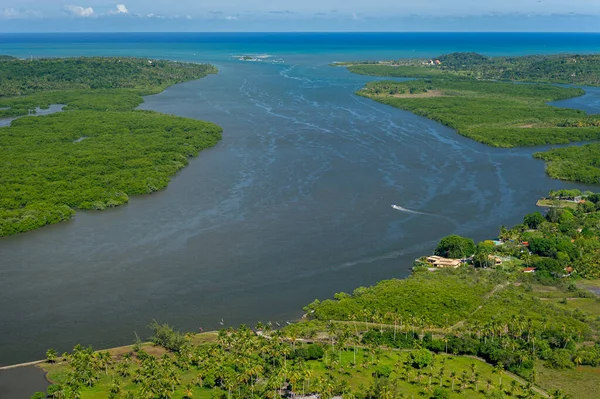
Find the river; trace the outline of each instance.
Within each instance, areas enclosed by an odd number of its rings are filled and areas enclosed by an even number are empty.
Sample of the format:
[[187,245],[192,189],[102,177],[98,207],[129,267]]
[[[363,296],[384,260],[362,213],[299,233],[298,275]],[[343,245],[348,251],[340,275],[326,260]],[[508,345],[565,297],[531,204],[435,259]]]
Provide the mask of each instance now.
[[[282,63],[236,61],[225,50],[206,57],[189,49],[172,58],[215,62],[220,74],[168,88],[165,92],[147,98],[142,108],[215,122],[224,128],[223,140],[216,147],[202,152],[159,193],[133,198],[126,206],[100,212],[79,212],[72,221],[0,240],[0,365],[39,359],[50,346],[62,352],[79,342],[101,348],[134,342],[134,332],[145,338],[149,332],[145,326],[153,319],[190,331],[235,325],[269,321],[281,323],[302,316],[302,306],[312,301],[388,278],[406,276],[416,256],[430,253],[440,238],[453,232],[479,239],[494,238],[500,225],[517,225],[524,214],[535,210],[536,199],[554,188],[588,187],[551,180],[544,173],[544,164],[530,155],[540,149],[496,149],[474,142],[437,123],[352,94],[371,78],[351,74],[344,69],[327,66],[333,60],[363,58],[362,54],[279,54]],[[126,49],[101,47],[95,52],[61,44],[55,55],[96,54],[126,54]],[[585,97],[564,102],[560,106],[599,104],[597,91],[588,103]],[[132,47],[132,55],[156,56],[157,51]],[[392,203],[419,213],[393,210]]]

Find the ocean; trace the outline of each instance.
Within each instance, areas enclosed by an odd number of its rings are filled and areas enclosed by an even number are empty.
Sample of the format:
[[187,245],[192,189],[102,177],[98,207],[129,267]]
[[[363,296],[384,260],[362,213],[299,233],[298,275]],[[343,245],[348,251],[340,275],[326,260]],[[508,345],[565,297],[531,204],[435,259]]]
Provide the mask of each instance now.
[[[587,53],[600,51],[600,34],[412,34],[408,33],[370,34],[182,34],[178,33],[108,34],[0,34],[0,53],[21,57],[130,56],[215,63],[220,74],[171,87],[159,95],[147,97],[141,108],[215,122],[224,128],[223,140],[216,147],[202,152],[159,193],[132,199],[126,206],[101,212],[78,212],[74,220],[21,235],[0,239],[0,365],[40,359],[50,346],[62,352],[79,343],[101,348],[132,343],[135,336],[148,337],[147,324],[154,319],[188,332],[219,327],[270,321],[282,323],[302,317],[302,307],[317,298],[322,299],[385,279],[407,277],[415,257],[430,253],[441,236],[456,233],[480,239],[495,238],[500,225],[517,225],[524,214],[535,210],[535,200],[552,189],[585,186],[550,180],[544,173],[544,163],[530,156],[540,148],[498,149],[478,144],[435,122],[357,96],[353,93],[373,78],[351,74],[344,69],[329,66],[333,61],[426,57],[454,51],[475,51],[490,55],[513,55],[572,52]],[[586,96],[559,104],[600,112],[600,91],[589,88]],[[235,55],[268,55],[259,62],[239,61]],[[409,211],[392,210],[390,204],[397,204]]]

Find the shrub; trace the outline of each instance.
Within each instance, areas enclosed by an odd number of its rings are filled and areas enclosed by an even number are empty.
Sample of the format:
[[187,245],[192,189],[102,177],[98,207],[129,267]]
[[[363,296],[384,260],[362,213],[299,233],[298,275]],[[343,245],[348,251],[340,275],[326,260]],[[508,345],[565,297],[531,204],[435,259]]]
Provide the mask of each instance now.
[[177,331],[175,331],[168,324],[164,324],[160,325],[154,320],[148,327],[153,331],[154,335],[151,339],[154,344],[164,347],[166,349],[176,352],[180,351],[187,342],[187,340],[184,335]]
[[433,353],[426,349],[420,349],[415,351],[411,352],[410,356],[410,360],[413,366],[420,369],[424,368],[430,365],[433,360]]
[[435,389],[432,396],[431,395],[431,399],[447,399],[450,397],[450,393],[445,389],[439,387]]
[[572,360],[572,355],[570,351],[566,349],[555,349],[547,362],[547,366],[551,368],[558,369],[569,369],[574,367],[574,364]]

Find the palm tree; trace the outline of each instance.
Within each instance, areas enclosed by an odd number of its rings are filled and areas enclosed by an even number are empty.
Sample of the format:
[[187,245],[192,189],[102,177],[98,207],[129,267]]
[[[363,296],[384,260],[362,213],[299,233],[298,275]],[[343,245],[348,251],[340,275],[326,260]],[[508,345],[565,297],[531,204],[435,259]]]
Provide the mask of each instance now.
[[499,383],[500,389],[502,386],[502,376],[504,372],[504,366],[502,363],[498,363],[496,367],[493,369],[493,373],[494,373],[499,375]]
[[121,390],[121,382],[117,377],[115,380],[114,378],[111,386],[110,391],[110,392],[115,395],[119,393]]
[[365,327],[367,332],[369,331],[368,324],[368,319],[371,315],[371,314],[368,310],[365,309],[361,312],[361,316],[364,317],[365,323]]
[[454,386],[457,376],[457,375],[456,371],[451,371],[450,376],[452,383],[451,390],[454,391]]
[[311,369],[307,367],[303,370],[304,376],[304,377],[307,381],[307,389],[310,393],[310,379],[313,373]]
[[55,350],[51,348],[46,351],[46,359],[48,363],[55,363],[58,355],[58,352]]
[[335,351],[334,344],[334,338],[336,334],[337,330],[336,326],[333,322],[331,319],[327,325],[327,330],[331,340],[332,353],[333,352]]
[[475,391],[477,392],[479,391],[478,386],[478,385],[480,381],[480,374],[477,370],[475,373],[474,371],[473,381],[475,385]]
[[184,397],[188,399],[191,399],[193,396],[193,389],[192,384],[190,384],[188,383],[184,389]]
[[66,393],[66,388],[64,384],[58,384],[57,386],[52,393],[51,396],[54,399],[66,399],[67,391]]
[[510,384],[510,386],[509,391],[510,395],[514,395],[516,392],[519,386],[519,382],[516,380],[512,380]]
[[569,396],[559,389],[558,389],[551,392],[551,396],[549,396],[553,399],[568,399],[569,397]]
[[356,322],[357,318],[356,314],[352,313],[348,315],[348,319],[353,322],[354,327],[355,331],[355,334],[358,335],[357,324]]
[[537,377],[537,373],[535,368],[533,368],[529,376],[528,381],[531,385],[534,385],[536,381]]

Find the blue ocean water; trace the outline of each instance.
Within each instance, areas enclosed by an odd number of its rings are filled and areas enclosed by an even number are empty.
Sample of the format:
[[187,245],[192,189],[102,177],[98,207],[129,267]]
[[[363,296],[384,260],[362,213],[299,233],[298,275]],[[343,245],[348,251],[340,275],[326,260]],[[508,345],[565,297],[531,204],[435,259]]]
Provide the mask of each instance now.
[[[536,148],[500,149],[488,147],[460,136],[438,123],[356,96],[354,92],[372,79],[329,66],[332,61],[434,56],[453,51],[478,51],[492,56],[568,52],[586,53],[600,51],[600,34],[378,34],[113,34],[0,34],[0,53],[23,57],[87,56],[92,55],[136,56],[216,63],[220,74],[168,88],[165,92],[146,98],[141,108],[212,121],[224,127],[223,141],[214,148],[203,152],[172,180],[168,188],[153,195],[133,198],[127,206],[100,212],[79,212],[72,221],[0,240],[0,365],[41,358],[50,346],[62,352],[79,343],[103,347],[132,343],[134,330],[144,337],[149,320],[156,319],[189,331],[219,327],[221,318],[228,325],[292,319],[302,315],[302,305],[387,278],[407,276],[415,257],[430,252],[440,238],[451,233],[468,235],[478,240],[495,237],[499,226],[519,224],[523,215],[535,209],[535,200],[553,188],[584,186],[551,180],[544,173],[544,163],[531,157]],[[600,92],[592,89],[587,96],[559,103],[599,113]],[[241,62],[232,56],[243,54],[269,54],[264,62]],[[389,205],[398,204],[416,213],[393,210]]]
[[596,33],[68,33],[50,34],[0,34],[0,53],[24,57],[31,56],[132,55],[167,58],[181,58],[190,59],[198,57],[211,62],[233,53],[269,53],[288,56],[298,55],[308,60],[321,59],[325,56],[329,60],[346,60],[409,57],[430,57],[453,51],[474,51],[489,55],[513,55],[559,53],[588,53],[600,51],[600,34]]

